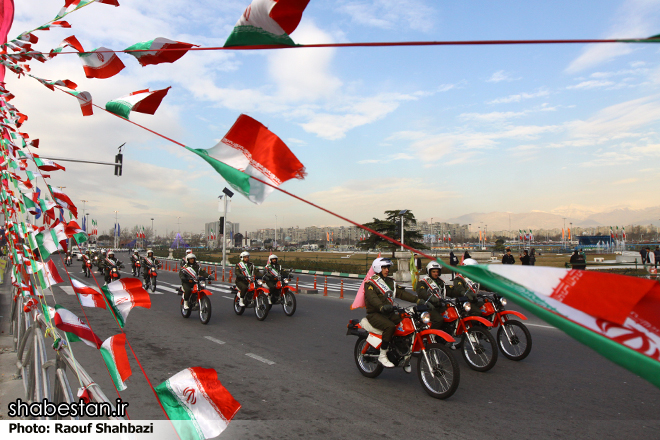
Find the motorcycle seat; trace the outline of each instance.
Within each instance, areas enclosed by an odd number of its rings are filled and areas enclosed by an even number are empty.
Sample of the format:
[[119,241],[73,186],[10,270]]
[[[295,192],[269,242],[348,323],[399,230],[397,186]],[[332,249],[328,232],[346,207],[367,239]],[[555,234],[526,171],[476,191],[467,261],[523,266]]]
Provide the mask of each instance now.
[[383,331],[372,326],[369,322],[367,318],[365,316],[360,322],[361,325],[363,329],[371,333],[382,335]]

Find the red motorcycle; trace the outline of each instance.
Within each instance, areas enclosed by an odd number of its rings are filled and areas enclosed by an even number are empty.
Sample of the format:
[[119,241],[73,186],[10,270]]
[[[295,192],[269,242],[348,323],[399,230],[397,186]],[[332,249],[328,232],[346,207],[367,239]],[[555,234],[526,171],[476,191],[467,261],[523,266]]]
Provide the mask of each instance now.
[[492,323],[493,328],[499,327],[497,333],[497,343],[503,355],[510,360],[519,361],[525,359],[529,354],[532,348],[532,337],[527,327],[521,322],[511,317],[517,317],[524,321],[528,319],[521,313],[516,311],[504,310],[508,300],[497,294],[488,295],[480,293],[479,297],[484,300],[484,304],[481,308],[481,313],[482,317]]
[[445,299],[446,310],[443,316],[444,320],[442,329],[454,337],[461,337],[461,342],[454,347],[460,349],[463,357],[470,368],[476,371],[483,372],[490,370],[497,361],[498,355],[497,344],[489,330],[493,324],[482,317],[468,315],[473,307],[465,296],[457,299]]
[[85,259],[84,262],[84,269],[85,277],[89,277],[91,275],[92,269],[92,264],[90,260],[89,259]]
[[145,286],[145,290],[151,288],[152,292],[155,292],[157,283],[157,279],[158,273],[157,275],[156,265],[152,265],[148,267],[148,274],[147,281]]
[[243,300],[245,305],[240,307],[239,289],[234,285],[230,288],[234,293],[234,310],[237,315],[242,315],[246,308],[255,308],[255,315],[259,321],[263,321],[268,315],[270,308],[269,290],[267,289],[262,280],[251,280],[249,284],[248,290]]
[[178,287],[177,294],[181,296],[181,302],[180,307],[181,313],[184,318],[188,318],[193,310],[199,310],[199,317],[202,324],[206,324],[210,321],[212,310],[210,299],[208,297],[212,295],[211,291],[206,288],[207,281],[211,283],[210,277],[201,276],[197,276],[193,286],[189,300],[190,307],[187,309],[184,308],[184,300],[182,287]]
[[273,304],[282,304],[284,313],[288,316],[293,316],[296,310],[297,305],[295,295],[295,289],[289,285],[289,278],[285,278],[279,277],[276,283],[276,292],[272,292],[268,291],[268,304],[269,311]]
[[138,261],[135,261],[133,265],[133,276],[138,277],[140,276],[141,267],[141,263],[138,259]]
[[[396,366],[404,366],[408,364],[413,356],[417,357],[417,372],[418,378],[426,392],[434,398],[443,399],[447,398],[454,394],[460,382],[460,372],[458,364],[445,343],[450,343],[454,341],[452,337],[443,331],[426,328],[430,322],[430,317],[425,305],[396,308],[401,317],[401,322],[397,327],[387,352],[388,359]],[[382,331],[373,327],[365,317],[361,320],[354,319],[349,322],[348,326],[347,335],[353,335],[358,337],[354,350],[354,358],[359,371],[363,375],[373,379],[382,373],[384,367],[378,360],[380,347],[382,342]],[[444,343],[433,343],[434,338],[440,338]]]

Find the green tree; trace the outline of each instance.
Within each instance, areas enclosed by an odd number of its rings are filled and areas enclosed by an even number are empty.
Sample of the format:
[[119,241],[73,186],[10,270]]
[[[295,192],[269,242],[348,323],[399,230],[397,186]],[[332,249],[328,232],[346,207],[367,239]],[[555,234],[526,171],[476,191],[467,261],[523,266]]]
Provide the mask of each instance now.
[[[401,210],[389,210],[384,212],[387,217],[383,220],[375,218],[370,222],[363,225],[395,240],[399,241],[401,237],[400,221],[401,217],[399,214]],[[404,229],[404,244],[417,249],[425,249],[429,248],[422,243],[423,237],[419,231],[410,230],[411,227],[416,225],[416,220],[413,212],[409,210],[403,215]],[[400,247],[374,234],[372,234],[365,240],[357,245],[363,249],[375,249],[390,250],[393,252]]]
[[504,246],[505,240],[502,238],[498,238],[495,242],[494,250],[497,251],[504,251],[505,247]]

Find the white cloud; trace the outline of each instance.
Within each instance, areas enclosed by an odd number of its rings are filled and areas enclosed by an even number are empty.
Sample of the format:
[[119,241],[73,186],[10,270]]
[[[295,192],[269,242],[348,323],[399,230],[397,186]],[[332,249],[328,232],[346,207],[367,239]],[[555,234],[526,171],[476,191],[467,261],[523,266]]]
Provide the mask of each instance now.
[[587,81],[583,81],[575,85],[567,86],[566,89],[591,89],[609,86],[614,85],[614,83],[610,81],[602,80],[589,80]]
[[503,81],[508,81],[508,82],[521,79],[522,78],[513,78],[510,73],[508,73],[503,70],[500,70],[493,73],[490,78],[485,81],[490,82],[492,82],[497,83]]
[[515,94],[500,98],[487,102],[487,104],[515,103],[520,102],[524,100],[535,98],[542,97],[550,95],[549,90],[541,89],[536,92],[530,93],[522,92],[524,93]]
[[435,18],[435,12],[428,2],[420,0],[400,0],[396,1],[384,0],[342,0],[335,6],[338,11],[348,15],[356,24],[384,29],[393,29],[404,27],[425,32],[433,31]]
[[526,114],[526,112],[491,112],[489,113],[464,113],[459,115],[459,118],[465,120],[474,120],[487,122],[500,121],[504,119],[508,119],[522,116]]
[[[608,39],[631,38],[646,38],[657,32],[657,23],[660,18],[660,11],[657,0],[626,0],[620,7],[616,15],[614,23],[604,38]],[[588,44],[582,54],[570,63],[566,69],[567,73],[575,73],[633,52],[637,48],[631,44],[613,43]]]

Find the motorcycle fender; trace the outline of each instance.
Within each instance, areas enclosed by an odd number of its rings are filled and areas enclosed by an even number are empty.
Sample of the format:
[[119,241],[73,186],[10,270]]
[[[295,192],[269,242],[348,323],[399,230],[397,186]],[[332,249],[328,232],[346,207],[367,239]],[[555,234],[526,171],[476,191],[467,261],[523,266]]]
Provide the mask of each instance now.
[[487,327],[492,327],[493,325],[492,323],[485,319],[481,317],[473,316],[469,316],[464,318],[461,320],[463,323],[470,321],[476,321],[486,326]]
[[522,313],[515,311],[502,311],[497,314],[501,321],[504,321],[501,319],[503,315],[513,315],[523,320],[527,320],[527,319]]
[[446,341],[449,342],[455,342],[455,340],[452,336],[445,332],[440,330],[434,329],[427,329],[429,330],[424,330],[420,332],[418,338],[426,335],[433,334],[440,337]]
[[199,291],[199,293],[202,293],[208,296],[211,296],[212,294],[210,290],[206,289]]
[[367,333],[365,330],[356,328],[348,328],[347,331],[346,335],[351,335],[361,337],[367,337]]

